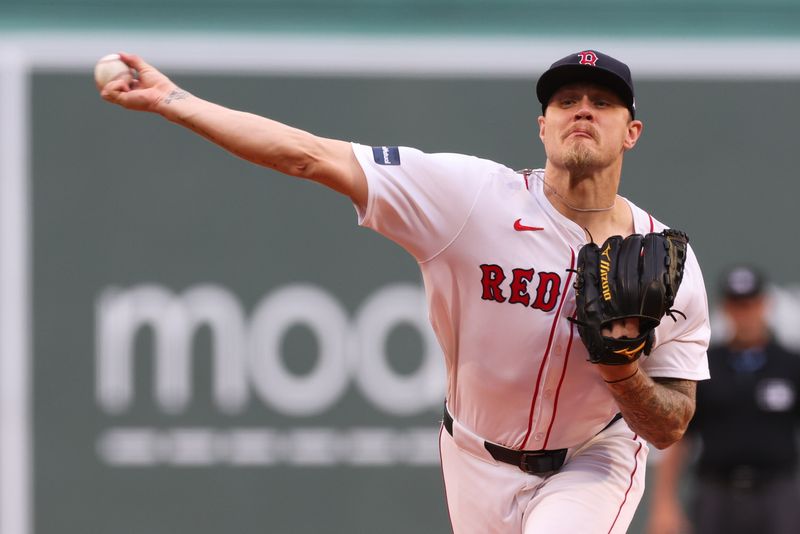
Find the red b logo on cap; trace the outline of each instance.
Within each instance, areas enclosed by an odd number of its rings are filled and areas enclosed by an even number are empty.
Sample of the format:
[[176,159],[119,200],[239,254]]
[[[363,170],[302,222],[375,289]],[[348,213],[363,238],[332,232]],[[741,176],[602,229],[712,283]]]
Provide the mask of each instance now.
[[581,58],[579,63],[582,65],[596,66],[596,62],[598,58],[594,52],[590,51],[579,52],[579,55]]

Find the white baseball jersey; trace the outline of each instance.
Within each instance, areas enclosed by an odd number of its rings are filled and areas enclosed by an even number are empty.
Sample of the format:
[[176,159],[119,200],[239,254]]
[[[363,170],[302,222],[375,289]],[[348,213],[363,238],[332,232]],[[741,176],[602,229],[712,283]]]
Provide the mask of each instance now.
[[[587,352],[569,318],[575,315],[574,270],[578,251],[586,242],[584,230],[557,211],[543,194],[541,169],[526,177],[500,164],[474,157],[454,154],[428,154],[406,147],[371,147],[354,144],[353,149],[368,179],[368,202],[358,221],[400,244],[417,259],[422,271],[432,325],[443,350],[447,372],[447,399],[449,410],[460,425],[484,439],[512,448],[529,450],[571,448],[596,436],[619,410],[596,368],[587,361]],[[710,331],[704,282],[694,253],[689,249],[683,281],[673,306],[687,317],[665,318],[657,329],[653,352],[639,363],[650,376],[701,380],[709,377],[706,353]],[[660,232],[665,226],[628,201],[637,233]]]

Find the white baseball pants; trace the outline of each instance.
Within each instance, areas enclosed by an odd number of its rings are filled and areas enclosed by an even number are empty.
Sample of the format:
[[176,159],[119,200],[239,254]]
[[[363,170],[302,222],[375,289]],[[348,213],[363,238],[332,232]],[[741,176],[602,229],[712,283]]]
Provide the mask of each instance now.
[[444,428],[440,433],[440,450],[448,509],[454,534],[621,534],[626,532],[644,491],[645,469],[648,447],[645,441],[630,430],[624,420],[620,420],[579,447],[569,450],[565,464],[558,472],[543,476],[528,474],[517,467],[494,460],[485,449],[484,440],[454,421],[452,437]]

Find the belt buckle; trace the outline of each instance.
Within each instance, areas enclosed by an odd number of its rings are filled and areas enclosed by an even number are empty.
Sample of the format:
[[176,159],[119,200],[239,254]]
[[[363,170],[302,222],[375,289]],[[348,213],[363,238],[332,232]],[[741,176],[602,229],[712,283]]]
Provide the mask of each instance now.
[[[539,462],[542,460],[545,454],[541,452],[531,452],[525,451],[520,455],[519,468],[524,472],[531,474],[540,474],[548,471],[552,471],[552,461],[549,469],[542,469]],[[535,460],[535,465],[529,464],[529,460]]]

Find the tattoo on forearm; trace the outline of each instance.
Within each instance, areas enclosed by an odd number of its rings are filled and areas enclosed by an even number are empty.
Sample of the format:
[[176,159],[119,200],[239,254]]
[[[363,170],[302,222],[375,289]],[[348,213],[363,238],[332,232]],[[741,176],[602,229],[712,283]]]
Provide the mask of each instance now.
[[190,96],[188,92],[181,89],[174,89],[165,97],[164,102],[166,104],[170,104],[176,101],[183,100]]
[[609,386],[626,421],[632,429],[657,446],[669,445],[681,436],[694,413],[696,382],[688,380],[659,378],[654,380],[648,377],[642,372],[630,380]]

